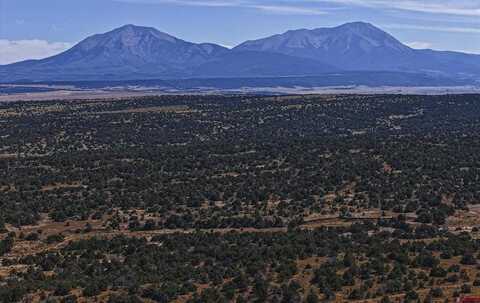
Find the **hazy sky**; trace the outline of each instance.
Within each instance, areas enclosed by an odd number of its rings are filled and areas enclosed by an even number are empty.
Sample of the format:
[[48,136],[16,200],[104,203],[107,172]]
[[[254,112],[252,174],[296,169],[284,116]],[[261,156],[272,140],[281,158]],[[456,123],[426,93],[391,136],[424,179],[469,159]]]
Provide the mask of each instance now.
[[104,32],[125,24],[152,26],[160,30],[192,42],[212,42],[227,46],[234,46],[241,42],[283,32],[290,29],[333,26],[352,21],[365,21],[370,22],[392,34],[401,41],[415,48],[431,48],[441,50],[453,50],[480,53],[480,0],[219,0],[0,0],[0,65],[29,58],[42,58],[62,51],[91,34]]

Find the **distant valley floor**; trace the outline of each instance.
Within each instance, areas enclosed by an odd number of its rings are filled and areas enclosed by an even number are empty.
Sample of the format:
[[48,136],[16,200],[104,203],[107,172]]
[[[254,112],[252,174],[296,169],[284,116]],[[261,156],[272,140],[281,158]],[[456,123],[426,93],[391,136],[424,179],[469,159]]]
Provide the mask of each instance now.
[[131,86],[91,88],[85,87],[77,87],[72,85],[42,84],[0,84],[0,102],[29,101],[68,100],[111,99],[119,99],[123,98],[179,94],[202,95],[214,94],[237,95],[261,94],[266,95],[288,95],[311,94],[327,95],[332,94],[375,94],[436,95],[459,94],[476,94],[480,93],[480,86],[467,85],[463,86],[383,86],[375,87],[362,85],[342,86],[308,87],[285,87],[281,86],[275,87],[248,87],[219,89],[214,87],[201,87],[184,89],[182,88],[170,88],[154,86]]

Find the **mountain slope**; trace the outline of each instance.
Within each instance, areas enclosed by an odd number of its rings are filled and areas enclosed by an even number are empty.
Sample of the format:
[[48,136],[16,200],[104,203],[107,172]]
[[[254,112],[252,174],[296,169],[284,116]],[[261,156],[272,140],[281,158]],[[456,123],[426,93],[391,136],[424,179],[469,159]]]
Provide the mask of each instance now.
[[329,65],[310,59],[302,58],[276,53],[248,51],[231,51],[211,60],[195,69],[192,75],[196,77],[221,77],[225,78],[236,77],[270,77],[305,76],[309,76],[338,71],[339,69]]
[[304,29],[296,30],[258,40],[246,41],[233,49],[240,51],[263,51],[280,53],[292,56],[307,58],[334,65],[344,70],[359,70],[423,72],[460,76],[480,76],[480,56],[450,52],[440,52],[429,50],[415,50],[403,44],[387,33],[369,23],[359,22],[354,22],[331,28],[321,28],[310,30]]

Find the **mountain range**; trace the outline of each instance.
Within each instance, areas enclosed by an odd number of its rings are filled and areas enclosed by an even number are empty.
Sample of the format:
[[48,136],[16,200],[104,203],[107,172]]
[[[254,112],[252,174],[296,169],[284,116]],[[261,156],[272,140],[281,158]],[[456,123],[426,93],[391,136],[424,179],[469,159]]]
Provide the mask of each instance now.
[[247,41],[231,49],[212,43],[194,43],[183,40],[149,27],[126,25],[106,33],[90,36],[63,53],[40,60],[31,60],[0,66],[0,82],[46,81],[115,80],[205,78],[265,77],[295,77],[349,74],[353,72],[372,73],[386,72],[405,73],[430,77],[434,83],[437,79],[443,83],[450,78],[452,82],[464,81],[474,83],[480,79],[480,55],[441,51],[413,49],[405,45],[386,32],[368,23],[354,22],[331,28],[305,29],[294,30],[262,39]]

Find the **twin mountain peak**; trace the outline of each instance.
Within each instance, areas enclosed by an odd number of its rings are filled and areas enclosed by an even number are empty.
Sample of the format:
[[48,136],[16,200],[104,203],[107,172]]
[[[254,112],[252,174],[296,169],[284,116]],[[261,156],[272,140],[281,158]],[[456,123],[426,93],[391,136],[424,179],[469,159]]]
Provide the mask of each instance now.
[[457,78],[480,78],[480,56],[455,52],[445,52],[429,50],[416,50],[405,45],[386,32],[368,23],[360,22],[353,22],[330,28],[304,29],[294,30],[262,39],[247,41],[231,49],[212,43],[192,43],[175,37],[151,27],[126,25],[106,33],[90,36],[63,53],[41,60],[29,60],[0,67],[0,82],[8,82],[24,80],[35,81],[70,80],[114,80],[137,79],[160,79],[226,77],[261,77],[316,76],[328,73],[355,71],[389,71],[419,73]]

